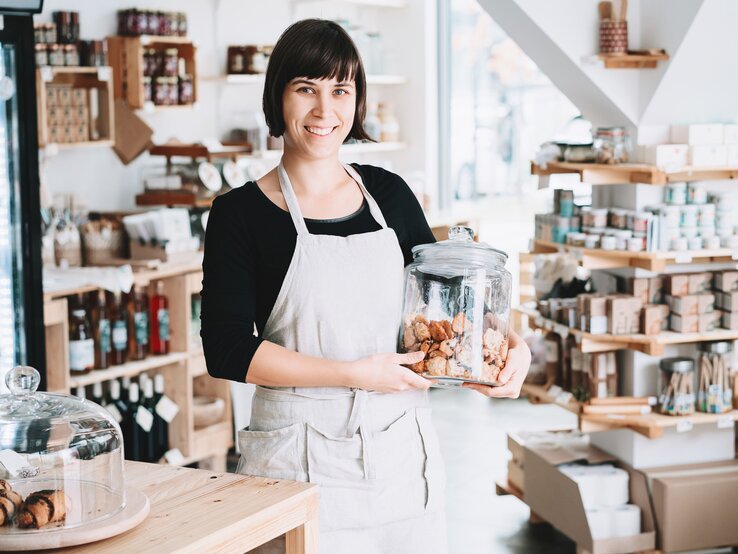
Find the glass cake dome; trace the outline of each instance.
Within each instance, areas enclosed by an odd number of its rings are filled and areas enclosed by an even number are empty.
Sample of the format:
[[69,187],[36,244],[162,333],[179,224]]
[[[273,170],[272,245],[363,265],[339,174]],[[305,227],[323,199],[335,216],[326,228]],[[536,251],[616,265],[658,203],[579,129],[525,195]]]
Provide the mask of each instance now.
[[120,427],[106,410],[95,403],[63,394],[36,392],[40,379],[39,371],[27,366],[19,366],[8,372],[5,381],[11,393],[0,396],[0,534],[39,533],[77,527],[109,518],[122,510],[126,504],[123,443]]

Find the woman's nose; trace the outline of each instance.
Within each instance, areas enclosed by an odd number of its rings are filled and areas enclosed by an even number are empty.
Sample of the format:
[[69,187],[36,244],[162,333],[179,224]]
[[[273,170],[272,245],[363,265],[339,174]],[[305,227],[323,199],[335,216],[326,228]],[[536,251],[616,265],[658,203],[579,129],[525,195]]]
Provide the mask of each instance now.
[[332,111],[332,98],[330,94],[316,94],[315,104],[313,108],[314,114],[320,116],[324,116],[328,114]]

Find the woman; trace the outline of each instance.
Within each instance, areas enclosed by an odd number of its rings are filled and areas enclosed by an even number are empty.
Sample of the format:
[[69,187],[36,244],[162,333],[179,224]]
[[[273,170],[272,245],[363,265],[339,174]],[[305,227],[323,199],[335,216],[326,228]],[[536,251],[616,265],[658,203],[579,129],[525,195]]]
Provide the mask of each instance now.
[[[402,366],[420,361],[424,353],[395,354],[400,316],[404,266],[412,260],[411,247],[434,240],[415,197],[401,178],[378,167],[340,164],[339,147],[347,138],[368,139],[362,125],[365,113],[365,75],[357,50],[342,27],[330,21],[304,20],[289,27],[276,43],[267,70],[263,103],[270,134],[284,137],[284,153],[279,166],[260,179],[218,198],[213,204],[206,236],[202,304],[202,338],[210,375],[257,384],[250,427],[239,432],[240,473],[313,482],[320,485],[321,553],[430,553],[446,551],[443,466],[431,420],[427,390],[432,383]],[[501,388],[473,387],[487,396],[517,397],[531,357],[524,343],[514,334]]]

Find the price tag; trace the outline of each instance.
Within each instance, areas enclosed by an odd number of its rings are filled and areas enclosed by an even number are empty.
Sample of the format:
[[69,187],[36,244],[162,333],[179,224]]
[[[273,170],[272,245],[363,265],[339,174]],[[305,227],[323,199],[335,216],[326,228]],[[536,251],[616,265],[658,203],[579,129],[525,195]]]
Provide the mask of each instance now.
[[720,417],[717,421],[717,429],[729,429],[734,425],[734,421],[732,415],[727,415]]
[[656,406],[658,403],[658,401],[657,397],[653,396],[649,396],[648,399],[648,405],[651,406]]
[[98,67],[97,74],[98,80],[106,82],[111,80],[112,73],[112,67]]
[[174,419],[179,411],[179,406],[165,395],[163,395],[156,405],[155,409],[157,414],[168,423],[171,423]]
[[116,422],[121,423],[122,419],[123,419],[121,414],[119,410],[115,404],[111,403],[110,403],[105,406],[105,408],[113,417],[116,421]]
[[169,450],[164,454],[164,458],[165,458],[168,464],[175,466],[179,466],[183,465],[184,461],[184,457],[181,452],[178,448],[174,448]]
[[569,392],[563,392],[556,396],[555,401],[557,404],[564,405],[564,406],[568,405],[572,398],[573,398],[573,394]]
[[0,450],[0,465],[4,466],[8,473],[13,477],[29,478],[39,474],[39,468],[28,464],[25,458],[13,450],[10,449]]
[[142,406],[138,406],[136,414],[136,421],[141,428],[146,432],[150,432],[153,424],[154,418],[152,413]]
[[682,252],[675,254],[675,262],[678,264],[685,264],[690,263],[692,262],[692,258],[691,254]]
[[550,175],[541,175],[540,174],[538,183],[538,187],[539,191],[541,189],[548,188],[550,184]]
[[560,387],[556,385],[552,385],[547,391],[549,395],[555,398],[559,397],[563,391],[564,390]]
[[687,419],[685,420],[679,421],[676,426],[676,431],[679,433],[687,432],[692,430],[693,428],[693,423],[691,420]]
[[49,66],[44,66],[40,68],[40,77],[43,82],[49,82],[53,80],[53,71],[51,67]]

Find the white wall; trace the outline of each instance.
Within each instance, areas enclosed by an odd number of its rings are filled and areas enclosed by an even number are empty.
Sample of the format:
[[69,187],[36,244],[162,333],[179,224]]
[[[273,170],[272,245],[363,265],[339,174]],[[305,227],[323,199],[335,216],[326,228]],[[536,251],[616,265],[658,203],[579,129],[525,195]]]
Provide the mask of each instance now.
[[[188,35],[197,45],[198,101],[193,110],[179,110],[139,114],[154,130],[153,142],[160,143],[173,138],[192,143],[211,137],[222,139],[224,133],[244,118],[250,110],[261,110],[261,85],[233,86],[206,79],[225,74],[226,51],[228,44],[273,44],[284,29],[294,20],[305,17],[342,17],[380,31],[385,39],[389,70],[408,76],[408,84],[393,86],[369,86],[369,99],[393,101],[401,127],[401,139],[408,143],[408,149],[397,153],[355,155],[347,160],[382,165],[403,174],[419,170],[425,173],[431,191],[434,195],[437,184],[436,158],[429,156],[429,146],[435,138],[435,113],[434,96],[428,93],[428,78],[435,59],[434,26],[431,35],[426,32],[434,22],[434,6],[424,0],[409,0],[407,7],[398,9],[363,7],[324,2],[294,3],[290,0],[272,0],[265,2],[234,0],[148,0],[139,8],[184,11],[188,14]],[[55,155],[41,154],[42,182],[50,194],[76,194],[79,204],[98,210],[135,210],[135,195],[143,190],[141,176],[149,167],[161,165],[164,161],[144,155],[125,167],[110,148],[64,150]],[[80,12],[81,39],[99,39],[116,33],[116,10],[132,7],[126,0],[47,0],[37,22],[51,21],[52,11],[73,9]]]

